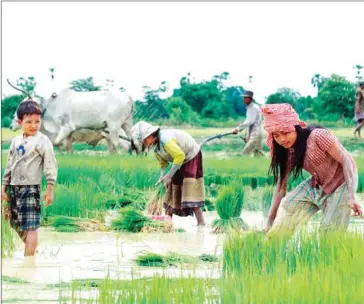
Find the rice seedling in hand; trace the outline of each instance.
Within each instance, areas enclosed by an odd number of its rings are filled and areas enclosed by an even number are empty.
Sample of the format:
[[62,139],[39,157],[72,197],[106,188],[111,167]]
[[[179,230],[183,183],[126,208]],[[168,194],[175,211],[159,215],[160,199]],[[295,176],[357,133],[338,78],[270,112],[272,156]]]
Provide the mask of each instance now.
[[244,193],[240,184],[233,183],[224,186],[220,190],[216,202],[216,210],[220,218],[215,220],[212,225],[214,233],[218,233],[228,232],[231,230],[236,230],[247,229],[248,226],[240,217],[244,203]]
[[148,214],[155,215],[160,215],[162,214],[166,195],[165,187],[162,182],[162,184],[158,185],[158,186],[154,193],[151,197],[147,203],[147,210]]
[[4,258],[11,257],[15,251],[17,247],[17,246],[20,242],[20,238],[19,237],[16,233],[11,227],[9,223],[2,214],[1,219],[1,238],[2,254],[2,258]]

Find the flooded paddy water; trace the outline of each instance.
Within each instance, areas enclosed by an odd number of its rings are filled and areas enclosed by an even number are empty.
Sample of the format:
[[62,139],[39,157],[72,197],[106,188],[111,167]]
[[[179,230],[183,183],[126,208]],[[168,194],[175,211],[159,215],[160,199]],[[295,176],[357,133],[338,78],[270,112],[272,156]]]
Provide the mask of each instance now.
[[[221,261],[213,263],[199,263],[191,267],[172,267],[168,268],[148,267],[138,267],[135,262],[136,257],[146,251],[162,254],[173,252],[197,257],[202,254],[210,254],[221,258],[224,234],[212,234],[211,224],[213,220],[217,218],[216,212],[206,212],[206,219],[207,225],[203,227],[197,227],[194,217],[185,218],[173,217],[174,227],[184,229],[184,232],[166,233],[136,233],[92,232],[66,233],[54,232],[52,228],[41,228],[39,235],[39,245],[36,257],[32,259],[23,257],[23,245],[20,245],[12,258],[2,259],[2,297],[3,303],[58,303],[61,294],[73,280],[100,280],[108,276],[112,279],[124,279],[150,278],[156,274],[163,274],[169,277],[181,277],[181,275],[191,275],[202,278],[206,277],[217,278],[221,276]],[[264,222],[263,212],[253,212],[243,211],[242,217],[252,229],[262,230]],[[350,229],[361,230],[364,234],[364,221],[352,221]],[[318,222],[311,222],[310,226],[315,227]]]

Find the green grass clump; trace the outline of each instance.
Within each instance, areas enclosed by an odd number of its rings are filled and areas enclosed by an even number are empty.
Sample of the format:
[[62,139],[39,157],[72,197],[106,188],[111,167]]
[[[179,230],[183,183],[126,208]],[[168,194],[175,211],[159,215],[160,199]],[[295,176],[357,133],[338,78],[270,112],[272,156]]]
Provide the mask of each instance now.
[[215,208],[220,218],[215,220],[212,225],[214,232],[217,233],[227,232],[231,230],[235,230],[246,229],[247,225],[240,217],[243,208],[244,202],[244,193],[242,189],[240,184],[232,183],[223,187],[219,190],[219,194],[217,198]]

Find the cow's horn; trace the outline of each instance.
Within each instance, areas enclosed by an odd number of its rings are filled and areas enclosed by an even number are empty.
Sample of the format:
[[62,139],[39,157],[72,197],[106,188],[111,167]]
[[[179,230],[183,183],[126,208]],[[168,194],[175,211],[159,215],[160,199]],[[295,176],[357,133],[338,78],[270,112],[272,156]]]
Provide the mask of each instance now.
[[23,93],[28,96],[29,99],[31,99],[31,97],[29,93],[29,92],[26,91],[18,88],[11,84],[8,78],[7,80],[8,84],[15,89]]

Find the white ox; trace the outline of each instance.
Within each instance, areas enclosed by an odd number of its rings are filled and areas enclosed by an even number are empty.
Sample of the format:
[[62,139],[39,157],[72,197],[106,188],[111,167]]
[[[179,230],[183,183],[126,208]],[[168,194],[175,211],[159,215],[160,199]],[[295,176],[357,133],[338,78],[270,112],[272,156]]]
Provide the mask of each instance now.
[[[45,102],[41,132],[48,136],[55,146],[65,145],[68,152],[72,151],[72,142],[86,142],[91,145],[96,146],[102,139],[106,139],[110,152],[116,152],[119,146],[126,150],[130,149],[130,143],[120,138],[125,134],[126,138],[130,138],[133,116],[133,102],[131,98],[124,93],[113,91],[77,92],[69,89],[65,89]],[[13,121],[11,125],[12,130],[18,129],[17,118],[15,112]]]

